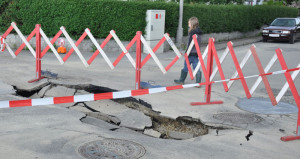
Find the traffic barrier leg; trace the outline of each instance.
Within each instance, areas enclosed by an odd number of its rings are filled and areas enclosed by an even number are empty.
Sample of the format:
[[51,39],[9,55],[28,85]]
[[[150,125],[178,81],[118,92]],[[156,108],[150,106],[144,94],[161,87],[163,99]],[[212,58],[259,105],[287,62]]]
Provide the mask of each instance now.
[[[297,123],[296,136],[289,136],[281,137],[281,140],[284,141],[288,141],[300,139],[300,131],[299,133],[300,125],[300,98],[292,78],[289,72],[285,72],[284,74],[291,90],[297,106],[298,108],[298,119]],[[278,59],[280,63],[283,70],[287,70],[288,68],[285,61],[283,56],[282,53],[281,49],[276,49],[276,53],[278,57]]]
[[[261,76],[262,79],[265,86],[267,92],[271,101],[273,106],[277,105],[277,103],[275,97],[271,88],[268,80],[266,76]],[[260,73],[261,74],[265,74],[265,73],[260,60],[258,56],[254,45],[253,44],[250,48],[252,55],[253,56],[257,66]]]
[[136,49],[136,74],[135,89],[139,90],[140,89],[141,89],[140,81],[141,71],[141,37],[142,33],[143,32],[139,31],[135,34],[137,34]]
[[[251,98],[251,93],[250,95],[249,89],[247,85],[246,81],[242,72],[242,70],[238,62],[236,55],[232,46],[232,44],[233,43],[229,42],[227,44],[229,48],[230,52],[231,55],[236,68],[238,74],[241,79],[242,80],[240,80],[242,84],[246,95],[248,99]],[[249,53],[249,57],[251,54],[252,53]]]
[[[212,46],[213,40],[211,37],[209,40],[208,54],[207,63],[207,70],[203,70],[203,71],[205,75],[206,83],[207,81],[205,93],[206,102],[192,102],[191,105],[193,106],[200,105],[217,104],[221,104],[224,102],[222,101],[211,101],[211,86],[210,77],[212,73],[213,67],[213,55]],[[192,37],[194,38],[195,46],[199,56],[202,67],[203,68],[205,68],[204,65],[203,59],[201,59],[202,57],[203,56],[199,54],[200,52],[200,50],[196,37]]]
[[28,81],[30,83],[38,81],[44,78],[44,77],[41,76],[41,36],[40,31],[41,25],[39,24],[37,24],[35,29],[36,33],[36,79],[35,79]]

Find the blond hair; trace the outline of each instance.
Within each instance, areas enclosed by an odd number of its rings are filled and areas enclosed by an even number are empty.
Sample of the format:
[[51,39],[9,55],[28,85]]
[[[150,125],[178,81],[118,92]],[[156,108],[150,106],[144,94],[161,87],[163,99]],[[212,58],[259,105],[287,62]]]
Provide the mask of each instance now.
[[191,26],[188,31],[190,32],[191,31],[195,29],[199,26],[198,18],[196,17],[192,17],[188,19],[190,20],[189,21],[191,25]]

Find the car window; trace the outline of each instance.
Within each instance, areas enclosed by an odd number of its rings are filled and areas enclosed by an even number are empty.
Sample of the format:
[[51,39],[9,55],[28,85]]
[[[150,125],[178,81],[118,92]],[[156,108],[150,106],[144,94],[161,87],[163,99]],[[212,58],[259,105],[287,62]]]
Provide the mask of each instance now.
[[296,22],[295,19],[275,19],[271,24],[271,26],[287,26],[287,27],[291,26],[295,26]]
[[296,25],[299,25],[300,23],[300,19],[298,17],[296,20]]

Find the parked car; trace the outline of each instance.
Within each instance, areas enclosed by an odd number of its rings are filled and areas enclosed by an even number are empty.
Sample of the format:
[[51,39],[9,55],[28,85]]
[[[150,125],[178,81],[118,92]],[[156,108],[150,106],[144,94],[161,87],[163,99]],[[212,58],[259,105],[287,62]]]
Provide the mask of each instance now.
[[289,43],[293,44],[297,38],[300,38],[300,19],[298,18],[277,18],[267,27],[263,29],[262,34],[263,41],[266,42],[269,40],[288,40],[289,42]]

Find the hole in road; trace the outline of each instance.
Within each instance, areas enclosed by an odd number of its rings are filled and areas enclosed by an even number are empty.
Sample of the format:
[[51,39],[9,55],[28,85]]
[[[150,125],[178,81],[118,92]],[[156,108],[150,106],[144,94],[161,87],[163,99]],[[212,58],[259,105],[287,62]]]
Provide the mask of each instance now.
[[[131,97],[119,99],[111,99],[113,101],[126,106],[130,108],[141,112],[152,119],[152,127],[146,127],[144,131],[138,131],[141,132],[145,132],[146,130],[150,130],[159,134],[154,137],[156,137],[167,139],[187,139],[195,137],[204,135],[208,133],[208,129],[209,127],[202,123],[199,119],[195,119],[190,117],[179,117],[175,119],[168,118],[160,115],[160,113],[152,110],[152,105],[142,100]],[[118,91],[105,87],[92,85],[88,84],[78,85],[65,85],[50,83],[52,88],[58,86],[62,86],[68,88],[76,89],[75,93],[80,90],[84,90],[90,93],[102,93],[113,92]],[[29,90],[19,89],[15,87],[17,95],[25,97],[29,97],[34,94],[39,92],[44,87],[38,87],[34,89]],[[92,109],[88,109],[90,110],[97,113],[97,111]],[[77,102],[72,105],[78,104]],[[102,114],[104,113],[98,112]],[[139,130],[134,130],[137,131]]]

